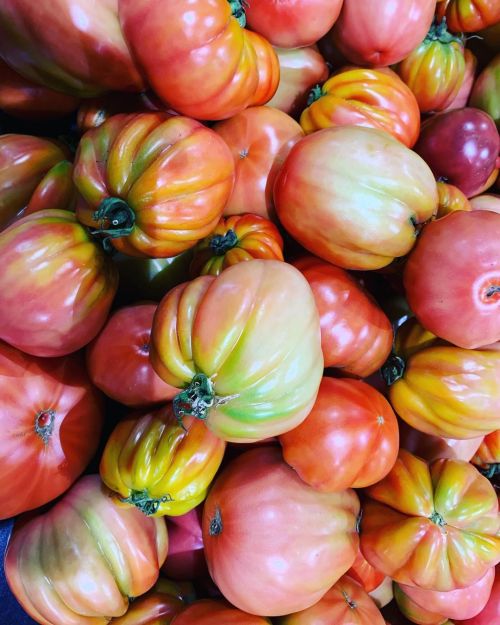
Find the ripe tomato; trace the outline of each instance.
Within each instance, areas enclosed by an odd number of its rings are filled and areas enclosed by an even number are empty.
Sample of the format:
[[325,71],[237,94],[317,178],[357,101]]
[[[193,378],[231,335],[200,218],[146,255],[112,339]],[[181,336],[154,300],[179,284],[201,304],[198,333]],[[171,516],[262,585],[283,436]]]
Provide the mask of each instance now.
[[192,510],[182,515],[167,518],[167,526],[169,541],[168,554],[161,571],[169,577],[178,580],[192,580],[207,575],[208,571],[204,554],[204,547],[202,533],[202,503]]
[[497,622],[500,617],[500,566],[497,566],[495,570],[496,574],[495,579],[489,600],[483,610],[476,616],[469,619],[455,621],[456,625],[491,625]]
[[500,128],[500,54],[497,54],[484,69],[475,82],[470,97],[470,106],[478,108],[488,113],[495,122],[498,128]]
[[483,469],[483,473],[491,477],[500,472],[500,428],[483,437],[485,438],[479,447],[476,454],[472,459],[471,462]]
[[270,625],[270,620],[264,617],[254,615],[243,612],[232,606],[224,601],[216,601],[208,599],[203,599],[193,603],[174,619],[171,625]]
[[458,187],[444,182],[438,182],[437,184],[439,200],[438,211],[436,217],[440,218],[457,210],[472,210],[471,204],[467,198]]
[[145,594],[135,599],[123,616],[113,619],[113,625],[169,625],[174,617],[186,607],[187,603],[187,598],[183,589],[175,582],[160,578],[152,589]]
[[361,551],[359,550],[354,562],[350,569],[348,570],[347,575],[362,586],[366,592],[370,592],[376,589],[386,578],[386,576],[375,569],[364,557]]
[[500,195],[485,194],[483,195],[479,195],[471,198],[470,203],[472,210],[488,210],[493,212],[500,213]]
[[474,32],[496,24],[500,19],[500,6],[497,0],[445,0],[438,4],[437,14],[438,18],[446,17],[449,29],[455,32]]
[[464,78],[456,96],[449,104],[444,111],[463,108],[466,107],[476,77],[477,59],[473,52],[467,48],[464,50],[465,68]]

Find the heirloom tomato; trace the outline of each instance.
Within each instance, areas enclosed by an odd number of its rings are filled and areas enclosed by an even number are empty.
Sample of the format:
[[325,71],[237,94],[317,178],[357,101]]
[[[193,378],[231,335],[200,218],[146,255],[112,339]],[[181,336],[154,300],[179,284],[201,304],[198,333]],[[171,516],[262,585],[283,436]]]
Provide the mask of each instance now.
[[366,491],[368,498],[364,503],[360,535],[361,551],[370,564],[399,583],[444,592],[467,587],[481,579],[489,569],[500,561],[500,518],[496,493],[489,481],[467,461],[440,459],[429,465],[423,460],[404,450],[400,450],[398,459],[388,476]]
[[390,354],[393,340],[393,331],[390,321],[372,298],[352,276],[342,269],[312,256],[303,256],[292,264],[301,271],[311,287],[320,317],[321,337],[325,367],[334,367],[340,369],[345,373],[363,377],[369,376],[380,368]]
[[0,341],[0,426],[2,433],[0,440],[0,474],[3,484],[0,497],[0,518],[7,518],[40,506],[57,497],[67,489],[82,472],[96,451],[101,430],[103,411],[100,394],[92,385],[85,369],[83,359],[78,355],[47,359],[29,356]]
[[207,562],[211,576],[224,596],[236,606],[251,613],[278,616],[305,609],[317,602],[354,562],[358,547],[356,520],[359,510],[359,501],[353,489],[335,493],[319,493],[303,482],[298,476],[282,459],[280,450],[274,447],[259,447],[246,452],[231,462],[217,478],[210,491],[204,506],[203,533]]
[[[310,287],[300,272],[287,263],[271,260],[252,260],[231,266],[218,276],[202,276],[171,290],[160,303],[153,320],[151,357],[154,368],[166,382],[183,390],[174,400],[175,416],[191,415],[203,420],[214,433],[227,441],[248,442],[278,435],[293,428],[303,421],[313,406],[323,372],[323,361],[318,313]],[[291,303],[300,301],[300,315]]]
[[492,625],[495,623],[499,622],[500,616],[500,566],[497,565],[495,572],[496,572],[495,579],[489,600],[486,605],[480,613],[474,617],[464,620],[455,620],[455,625]]
[[206,428],[203,423],[191,417],[186,417],[180,425],[170,405],[139,417],[132,416],[119,422],[111,434],[101,457],[100,470],[101,479],[111,489],[119,494],[121,502],[135,506],[148,516],[181,515],[194,508],[205,499],[207,490],[222,461],[226,444]]
[[370,592],[376,589],[384,580],[386,576],[378,571],[373,567],[370,564],[364,557],[361,551],[359,550],[354,562],[350,569],[348,570],[347,575],[362,586],[366,592]]
[[166,556],[168,540],[164,519],[145,518],[137,509],[118,507],[95,474],[81,478],[61,500],[46,513],[32,519],[13,532],[5,560],[5,574],[11,590],[26,612],[41,625],[78,625],[85,623],[96,625],[107,625],[111,617],[122,616],[127,610],[130,597],[136,597],[148,591],[157,581],[159,569]]
[[128,115],[124,114],[111,117],[99,127],[87,132],[81,139],[75,161],[74,180],[87,205],[78,210],[78,218],[97,232],[110,237],[112,245],[121,252],[135,256],[165,257],[174,256],[193,246],[215,228],[230,195],[234,180],[233,158],[226,144],[216,133],[194,120],[184,117],[172,117],[160,111]]
[[477,64],[477,59],[473,52],[469,49],[464,50],[465,69],[464,78],[456,96],[448,105],[445,110],[446,111],[463,108],[466,107],[475,79]]
[[471,461],[474,464],[485,470],[482,472],[491,477],[500,471],[500,429],[497,429],[484,437],[483,441],[479,447],[476,454]]
[[213,233],[198,243],[194,250],[193,260],[191,264],[191,272],[193,276],[204,275],[219,275],[224,269],[237,263],[255,259],[268,259],[283,260],[283,241],[278,229],[271,221],[255,214],[243,214],[221,219]]
[[[429,331],[441,338],[460,347],[474,349],[500,340],[500,215],[488,210],[456,211],[425,226],[414,248],[410,254],[404,270],[404,285],[409,304],[421,324]],[[464,253],[468,263],[463,264]]]
[[445,16],[449,29],[455,32],[474,32],[496,24],[500,19],[500,5],[497,0],[445,0],[438,4],[437,15],[441,20]]
[[144,406],[173,399],[178,390],[164,382],[155,372],[149,359],[150,337],[153,318],[157,306],[153,303],[140,303],[116,310],[108,319],[100,334],[87,346],[87,367],[93,383],[111,398],[128,406]]
[[469,211],[473,209],[468,199],[458,187],[444,182],[438,182],[437,184],[439,200],[438,209],[436,217],[439,218],[443,217],[448,214],[458,210],[464,210]]
[[231,195],[224,209],[224,215],[252,213],[268,218],[275,219],[273,200],[273,187],[276,176],[291,148],[304,135],[298,123],[285,113],[270,107],[253,107],[215,125],[214,129],[230,148],[235,164],[235,184]]
[[271,44],[260,35],[242,28],[245,22],[243,3],[238,0],[198,0],[195,4],[190,0],[119,0],[120,18],[124,34],[143,71],[156,94],[177,112],[197,119],[218,120],[231,117],[249,106],[265,104],[275,93],[279,80],[279,63]]
[[199,506],[182,515],[167,518],[167,526],[169,541],[168,554],[162,569],[163,573],[176,580],[191,580],[208,574],[204,553],[204,547],[202,533],[202,503]]
[[353,125],[374,128],[386,131],[408,147],[412,147],[418,138],[420,126],[420,111],[414,95],[395,72],[387,68],[374,69],[349,67],[336,73],[325,82],[321,88],[317,87],[311,92],[308,102],[308,107],[302,112],[300,123],[306,134],[324,128],[347,125]]
[[500,213],[500,195],[485,194],[483,195],[479,195],[471,198],[470,203],[472,210],[488,210],[493,212]]
[[110,90],[128,90],[139,91],[145,86],[133,62],[118,21],[118,0],[100,0],[96,2],[81,0],[3,0],[0,4],[0,55],[15,71],[39,84],[77,96],[86,97]]
[[224,601],[218,600],[203,599],[193,603],[179,614],[171,625],[270,625],[270,620],[266,618],[247,613],[237,609]]
[[14,223],[0,234],[0,338],[27,353],[39,356],[59,356],[71,353],[83,347],[95,337],[106,321],[117,287],[117,272],[110,259],[71,212],[62,210],[43,210],[27,216]]
[[434,15],[436,0],[400,0],[396,2],[389,0],[344,0],[340,16],[333,28],[334,41],[342,53],[350,62],[361,65],[380,66],[387,66],[401,61],[423,40],[431,25]]
[[399,445],[399,437],[397,419],[388,401],[374,388],[359,380],[328,378],[324,377],[320,386],[316,402],[308,416],[299,426],[280,436],[284,459],[298,474],[302,480],[317,490],[324,492],[334,492],[349,488],[361,488],[378,482],[388,473],[396,461]]
[[415,243],[418,225],[430,219],[437,211],[438,197],[436,183],[430,169],[420,157],[385,131],[355,126],[342,126],[318,131],[302,139],[293,147],[277,177],[274,189],[274,197],[277,214],[283,226],[301,245],[317,256],[346,269],[376,269],[390,264],[395,257],[407,255]]
[[300,114],[306,105],[308,95],[311,88],[317,83],[321,83],[327,79],[329,73],[327,63],[315,46],[294,49],[275,48],[279,63],[280,71],[280,78],[277,90],[273,97],[266,105],[276,108],[290,115],[294,118]]
[[486,111],[494,121],[500,130],[500,54],[497,54],[495,58],[489,63],[476,80],[472,89],[470,100],[470,106]]

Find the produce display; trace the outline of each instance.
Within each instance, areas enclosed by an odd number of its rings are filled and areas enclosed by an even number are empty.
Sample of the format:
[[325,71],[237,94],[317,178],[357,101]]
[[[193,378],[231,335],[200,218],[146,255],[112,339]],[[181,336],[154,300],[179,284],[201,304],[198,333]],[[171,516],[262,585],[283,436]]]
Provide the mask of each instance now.
[[7,625],[500,625],[500,0],[30,0],[0,0],[0,476],[0,624]]

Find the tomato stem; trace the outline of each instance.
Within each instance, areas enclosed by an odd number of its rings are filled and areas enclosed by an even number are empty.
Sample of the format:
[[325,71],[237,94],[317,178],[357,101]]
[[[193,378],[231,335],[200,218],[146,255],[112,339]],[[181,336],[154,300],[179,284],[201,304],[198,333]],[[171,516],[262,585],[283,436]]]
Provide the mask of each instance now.
[[491,463],[482,468],[479,468],[480,473],[490,480],[495,477],[495,476],[500,475],[500,463]]
[[381,370],[382,376],[386,384],[390,386],[402,378],[405,370],[405,361],[399,356],[393,352],[391,353]]
[[426,37],[424,41],[427,42],[438,41],[443,44],[449,44],[453,42],[456,42],[463,46],[464,41],[463,39],[463,35],[455,35],[448,31],[446,21],[446,17],[443,17],[442,21],[439,24],[435,18]]
[[237,397],[237,394],[223,397],[216,397],[212,382],[205,374],[197,373],[186,388],[175,396],[172,402],[174,415],[175,415],[179,424],[184,428],[182,420],[184,416],[192,416],[201,420],[206,420],[210,409],[214,406],[222,405]]
[[131,234],[135,225],[135,214],[132,208],[122,199],[113,197],[108,197],[103,200],[93,215],[93,219],[98,223],[98,228],[92,232],[93,235],[98,234],[104,234],[112,238],[117,238],[127,236]]
[[343,590],[342,593],[343,596],[349,607],[349,608],[354,609],[358,608],[356,602],[352,600],[348,594]]
[[445,526],[446,524],[441,514],[436,511],[434,511],[429,518],[431,521],[441,527]]
[[238,238],[235,232],[231,229],[229,229],[224,236],[219,234],[213,236],[210,241],[209,247],[212,249],[213,253],[217,256],[223,256],[228,251],[236,246],[238,242]]
[[158,510],[161,503],[174,501],[172,497],[168,494],[159,498],[151,498],[149,495],[147,490],[140,491],[132,490],[130,496],[126,498],[122,498],[121,501],[135,506],[147,516],[155,514]]
[[499,294],[500,292],[500,285],[492,285],[486,292],[486,297],[491,297],[496,294]]
[[228,0],[231,10],[233,17],[235,17],[242,28],[246,27],[246,21],[245,8],[247,5],[247,0]]
[[47,445],[54,428],[55,416],[56,415],[55,410],[49,409],[47,410],[42,410],[37,413],[35,417],[35,430],[36,434],[40,437],[45,445]]
[[220,508],[216,507],[214,512],[214,516],[210,519],[209,528],[209,536],[217,536],[221,534],[223,529],[223,525],[222,520]]
[[322,87],[318,84],[313,87],[309,93],[307,101],[307,106],[310,106],[321,97],[323,96]]

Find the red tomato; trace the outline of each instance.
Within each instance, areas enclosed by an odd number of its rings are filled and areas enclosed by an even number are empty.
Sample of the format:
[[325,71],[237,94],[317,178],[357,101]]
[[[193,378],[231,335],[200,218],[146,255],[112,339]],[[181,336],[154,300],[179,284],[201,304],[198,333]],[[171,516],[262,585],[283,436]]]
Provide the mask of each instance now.
[[162,568],[163,573],[176,580],[189,580],[198,578],[208,573],[204,552],[204,548],[202,532],[202,504],[184,515],[173,517],[166,517],[169,542],[167,558]]
[[362,586],[366,592],[370,592],[379,587],[386,577],[384,574],[376,570],[364,557],[361,551],[359,550],[355,561],[347,573],[347,575]]
[[397,419],[388,401],[372,387],[361,381],[349,379],[337,379],[323,377],[316,402],[308,416],[299,426],[279,437],[285,461],[296,470],[301,479],[317,490],[324,492],[336,492],[348,488],[362,488],[377,482],[387,475],[396,461],[399,445],[399,436]]
[[184,610],[173,620],[172,625],[270,625],[269,619],[259,616],[252,615],[237,609],[223,601],[217,601],[205,599],[197,601]]
[[[410,255],[404,271],[404,283],[409,303],[420,323],[432,333],[460,347],[472,349],[500,340],[500,226],[500,216],[492,211],[457,211],[427,225],[418,239],[416,247]],[[463,264],[464,253],[467,257],[467,264]]]
[[356,520],[359,510],[359,501],[354,491],[348,490],[337,493],[319,493],[304,483],[292,469],[282,460],[280,450],[273,447],[260,447],[247,452],[232,461],[217,478],[205,502],[203,520],[203,534],[206,556],[210,574],[224,596],[236,606],[251,613],[278,616],[305,609],[316,603],[354,562],[358,546]]
[[444,0],[438,4],[437,17],[446,17],[449,28],[453,31],[458,32],[474,32],[496,24],[500,21],[500,5],[497,0]]
[[462,83],[456,96],[446,108],[445,111],[463,108],[467,105],[468,100],[474,84],[477,65],[477,59],[473,52],[467,48],[464,50],[465,68],[464,77]]
[[459,620],[455,621],[456,625],[493,625],[500,621],[500,566],[495,567],[495,578],[490,597],[486,605],[478,615],[463,621]]
[[276,220],[273,201],[273,187],[277,174],[293,145],[303,137],[303,132],[298,123],[285,113],[271,107],[252,107],[236,115],[230,119],[216,124],[214,129],[230,148],[235,164],[235,183],[232,193],[224,210],[224,215],[251,213]]
[[114,625],[169,625],[174,617],[186,607],[188,597],[185,596],[184,589],[178,584],[169,580],[163,579],[159,579],[153,588],[145,594],[135,599],[128,609],[126,614],[121,617],[112,619]]
[[101,332],[87,348],[87,367],[93,383],[111,398],[128,406],[143,406],[171,400],[179,390],[165,383],[155,372],[149,359],[151,327],[157,304],[144,303],[126,307],[116,311],[111,315]]
[[248,26],[265,37],[272,45],[287,48],[298,48],[316,43],[333,25],[339,16],[343,0],[253,0],[244,5]]
[[2,433],[0,440],[0,478],[3,484],[0,497],[0,520],[40,506],[54,499],[66,490],[82,472],[96,451],[101,430],[103,410],[100,394],[92,385],[85,370],[83,359],[76,355],[50,359],[42,359],[27,355],[4,343],[0,343],[0,426]]
[[341,14],[333,29],[334,41],[346,58],[353,63],[361,65],[386,66],[399,62],[421,43],[429,29],[433,19],[436,4],[435,0],[385,0],[344,0]]

